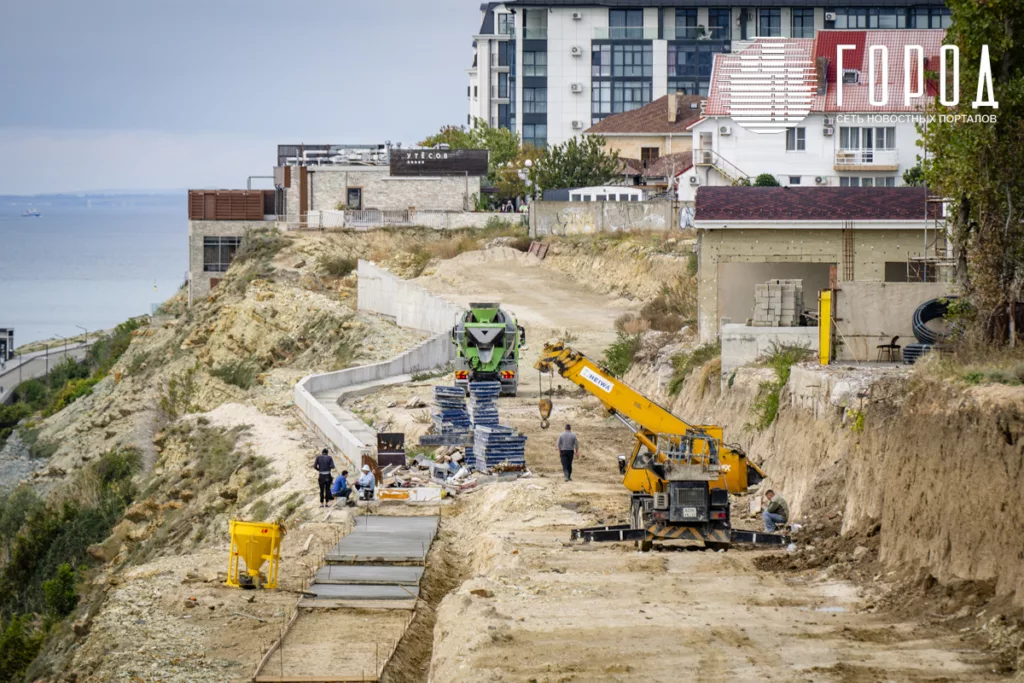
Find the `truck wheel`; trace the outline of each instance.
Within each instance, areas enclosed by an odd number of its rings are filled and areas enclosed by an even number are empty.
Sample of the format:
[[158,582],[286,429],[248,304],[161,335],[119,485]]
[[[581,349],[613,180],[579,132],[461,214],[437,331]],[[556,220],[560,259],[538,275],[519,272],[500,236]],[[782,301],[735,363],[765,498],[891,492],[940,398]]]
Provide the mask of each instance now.
[[704,545],[707,550],[712,551],[720,551],[718,550],[727,551],[730,547],[730,543],[714,542],[705,541]]

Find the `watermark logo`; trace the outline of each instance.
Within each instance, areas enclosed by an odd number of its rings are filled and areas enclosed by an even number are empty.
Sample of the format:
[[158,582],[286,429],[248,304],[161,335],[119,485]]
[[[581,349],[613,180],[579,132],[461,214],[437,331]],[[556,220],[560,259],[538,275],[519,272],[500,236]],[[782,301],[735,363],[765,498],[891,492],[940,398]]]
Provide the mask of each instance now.
[[816,86],[816,78],[809,48],[785,39],[762,38],[751,47],[737,54],[722,58],[720,90],[723,104],[732,119],[743,128],[759,133],[779,133],[800,123],[810,112]]

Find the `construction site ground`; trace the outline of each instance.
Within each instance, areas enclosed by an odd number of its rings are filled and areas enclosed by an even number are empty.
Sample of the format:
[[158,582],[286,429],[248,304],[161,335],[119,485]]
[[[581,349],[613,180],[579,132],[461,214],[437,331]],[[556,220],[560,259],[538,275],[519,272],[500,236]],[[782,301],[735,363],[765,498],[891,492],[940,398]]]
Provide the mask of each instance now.
[[[756,568],[755,558],[785,550],[734,550],[717,553],[686,545],[667,546],[644,554],[627,544],[569,544],[569,531],[575,527],[626,521],[629,497],[617,472],[616,456],[628,452],[632,436],[615,418],[608,418],[596,400],[556,377],[552,429],[541,430],[537,413],[537,375],[528,369],[517,397],[500,400],[501,419],[528,435],[527,460],[534,477],[469,493],[442,514],[441,537],[447,552],[454,554],[465,582],[448,595],[437,610],[429,676],[436,681],[514,681],[679,680],[682,675],[701,681],[996,681],[985,653],[961,634],[875,612],[868,586],[856,586],[821,573],[774,573]],[[544,341],[560,336],[566,327],[576,338],[574,346],[596,356],[615,338],[613,320],[631,307],[627,301],[586,291],[569,277],[516,255],[495,263],[496,254],[474,252],[442,264],[433,275],[419,280],[423,286],[459,301],[494,300],[512,309],[526,326],[529,343],[523,367],[531,367]],[[391,387],[362,401],[362,410],[413,429],[417,410],[401,408],[415,395],[430,399],[427,386]],[[582,442],[572,482],[563,482],[555,440],[564,423],[570,423]],[[393,680],[417,680],[411,670],[408,678],[392,668]],[[485,260],[491,268],[472,267]]]

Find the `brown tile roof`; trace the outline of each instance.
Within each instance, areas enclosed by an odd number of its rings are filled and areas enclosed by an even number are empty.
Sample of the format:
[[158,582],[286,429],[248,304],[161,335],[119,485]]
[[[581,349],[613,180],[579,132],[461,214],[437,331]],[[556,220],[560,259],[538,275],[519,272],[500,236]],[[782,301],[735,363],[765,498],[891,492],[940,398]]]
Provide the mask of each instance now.
[[634,158],[620,157],[620,173],[632,176],[641,176],[647,178],[673,177],[692,166],[692,152],[688,151],[661,156],[644,168],[642,161]]
[[695,221],[812,221],[881,220],[903,221],[925,220],[927,189],[918,187],[879,188],[822,187],[748,187],[738,186],[708,187],[702,186],[697,189],[695,201]]
[[[668,120],[668,94],[639,109],[609,116],[603,119],[586,131],[587,134],[653,134],[686,133],[687,127],[700,117],[700,102],[705,98],[695,95],[680,95],[676,96],[678,101],[675,123]],[[690,105],[697,105],[693,109]]]

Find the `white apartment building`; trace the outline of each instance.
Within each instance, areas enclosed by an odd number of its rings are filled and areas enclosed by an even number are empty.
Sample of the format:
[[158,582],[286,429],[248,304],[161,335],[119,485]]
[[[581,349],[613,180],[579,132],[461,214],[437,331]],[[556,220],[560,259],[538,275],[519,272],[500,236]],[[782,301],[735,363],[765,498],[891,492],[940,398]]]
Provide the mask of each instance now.
[[468,125],[477,117],[493,125],[515,129],[525,141],[536,145],[557,144],[579,134],[606,116],[639,108],[671,92],[708,95],[715,54],[739,52],[757,37],[788,37],[809,40],[823,29],[940,29],[949,25],[949,11],[940,0],[809,0],[783,0],[742,5],[732,0],[698,0],[690,4],[679,0],[508,0],[481,5],[482,23],[474,42],[473,66],[467,70]]
[[[915,120],[935,97],[935,84],[924,81],[923,95],[910,98],[909,106],[904,99],[904,45],[922,46],[926,67],[937,64],[944,30],[898,30],[894,31],[821,31],[814,40],[788,40],[786,68],[803,70],[814,75],[810,112],[802,121],[778,133],[755,132],[736,122],[730,115],[731,78],[748,79],[740,70],[740,59],[748,64],[775,41],[759,40],[746,47],[742,53],[717,56],[704,117],[689,127],[693,134],[693,165],[677,177],[677,193],[680,201],[693,201],[698,187],[732,185],[739,180],[752,181],[762,174],[770,174],[783,186],[893,187],[903,185],[902,173],[916,164],[923,151],[917,144],[919,138]],[[872,107],[869,101],[870,46],[887,47],[889,95],[886,106]],[[837,74],[837,45],[855,45],[843,53],[843,74]],[[838,103],[838,78],[843,79],[843,104]],[[912,67],[911,94],[916,93],[916,72]],[[876,82],[883,82],[879,57]]]

